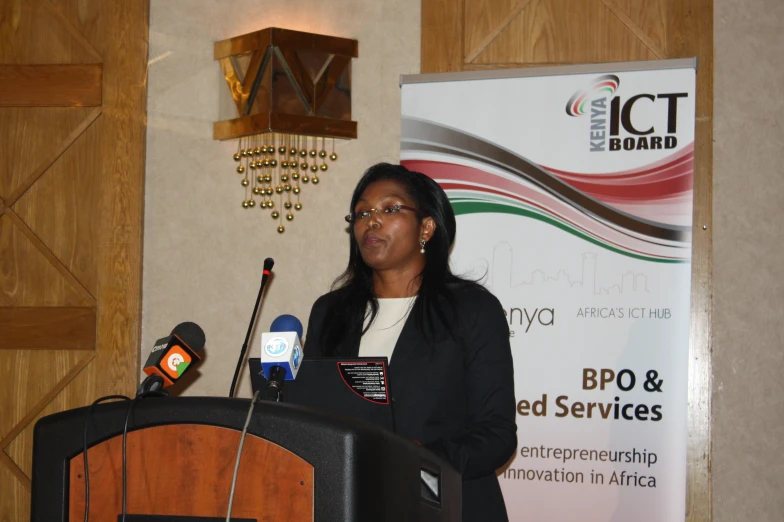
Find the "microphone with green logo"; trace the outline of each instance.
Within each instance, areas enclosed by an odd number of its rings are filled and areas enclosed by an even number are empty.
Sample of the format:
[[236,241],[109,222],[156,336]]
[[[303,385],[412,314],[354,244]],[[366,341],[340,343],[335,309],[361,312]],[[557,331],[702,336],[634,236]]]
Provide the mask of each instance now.
[[142,382],[137,391],[137,396],[151,392],[165,393],[163,389],[176,383],[192,365],[202,359],[206,340],[204,332],[200,326],[192,322],[184,322],[177,325],[167,337],[157,340],[143,368],[148,377]]

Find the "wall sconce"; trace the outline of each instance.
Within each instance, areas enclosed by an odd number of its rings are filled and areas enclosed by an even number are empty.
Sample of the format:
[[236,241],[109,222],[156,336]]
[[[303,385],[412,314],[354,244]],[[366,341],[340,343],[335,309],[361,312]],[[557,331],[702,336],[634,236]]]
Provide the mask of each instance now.
[[222,121],[214,122],[214,140],[238,139],[237,151],[233,157],[245,191],[242,208],[254,209],[257,205],[278,221],[277,232],[284,233],[283,218],[290,222],[295,218],[292,210],[301,211],[300,195],[303,185],[317,185],[329,168],[328,159],[332,162],[338,160],[334,148],[334,139],[356,139],[357,123],[351,120],[351,59],[358,56],[358,44],[355,40],[276,28],[269,28],[217,42],[214,47],[214,59],[219,61],[228,89],[223,92],[220,109]]

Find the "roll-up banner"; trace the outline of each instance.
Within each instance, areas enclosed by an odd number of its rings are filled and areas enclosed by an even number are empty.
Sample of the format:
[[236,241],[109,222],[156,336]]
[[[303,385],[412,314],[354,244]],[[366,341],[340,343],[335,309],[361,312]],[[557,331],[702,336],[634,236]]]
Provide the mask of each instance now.
[[458,228],[452,261],[455,272],[481,281],[500,299],[506,315],[514,358],[518,443],[514,457],[498,473],[511,521],[676,522],[685,519],[688,367],[696,60],[690,59],[512,70],[402,76],[401,163],[436,179],[446,190],[457,214]]

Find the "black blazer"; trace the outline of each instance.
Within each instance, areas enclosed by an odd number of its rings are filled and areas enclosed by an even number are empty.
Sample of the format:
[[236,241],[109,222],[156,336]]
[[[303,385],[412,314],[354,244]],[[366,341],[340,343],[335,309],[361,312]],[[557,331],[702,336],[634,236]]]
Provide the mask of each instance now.
[[[492,522],[509,520],[495,471],[512,456],[516,448],[516,432],[513,369],[508,326],[500,303],[493,295],[477,285],[467,285],[456,289],[452,303],[456,308],[458,320],[453,337],[439,321],[433,328],[426,324],[419,328],[416,319],[421,300],[416,301],[396,344],[389,368],[389,383],[394,402],[397,431],[400,436],[417,440],[453,465],[463,475],[463,522]],[[320,344],[325,321],[340,308],[342,289],[321,296],[312,307],[304,349],[307,356],[358,357],[360,338],[349,339],[330,350]]]

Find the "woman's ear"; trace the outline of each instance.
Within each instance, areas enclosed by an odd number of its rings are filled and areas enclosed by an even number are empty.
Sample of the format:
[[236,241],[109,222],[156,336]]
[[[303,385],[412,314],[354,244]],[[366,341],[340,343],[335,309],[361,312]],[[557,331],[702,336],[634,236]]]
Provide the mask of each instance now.
[[420,228],[420,237],[426,241],[430,240],[435,232],[436,226],[435,220],[431,217],[427,217],[422,220]]

